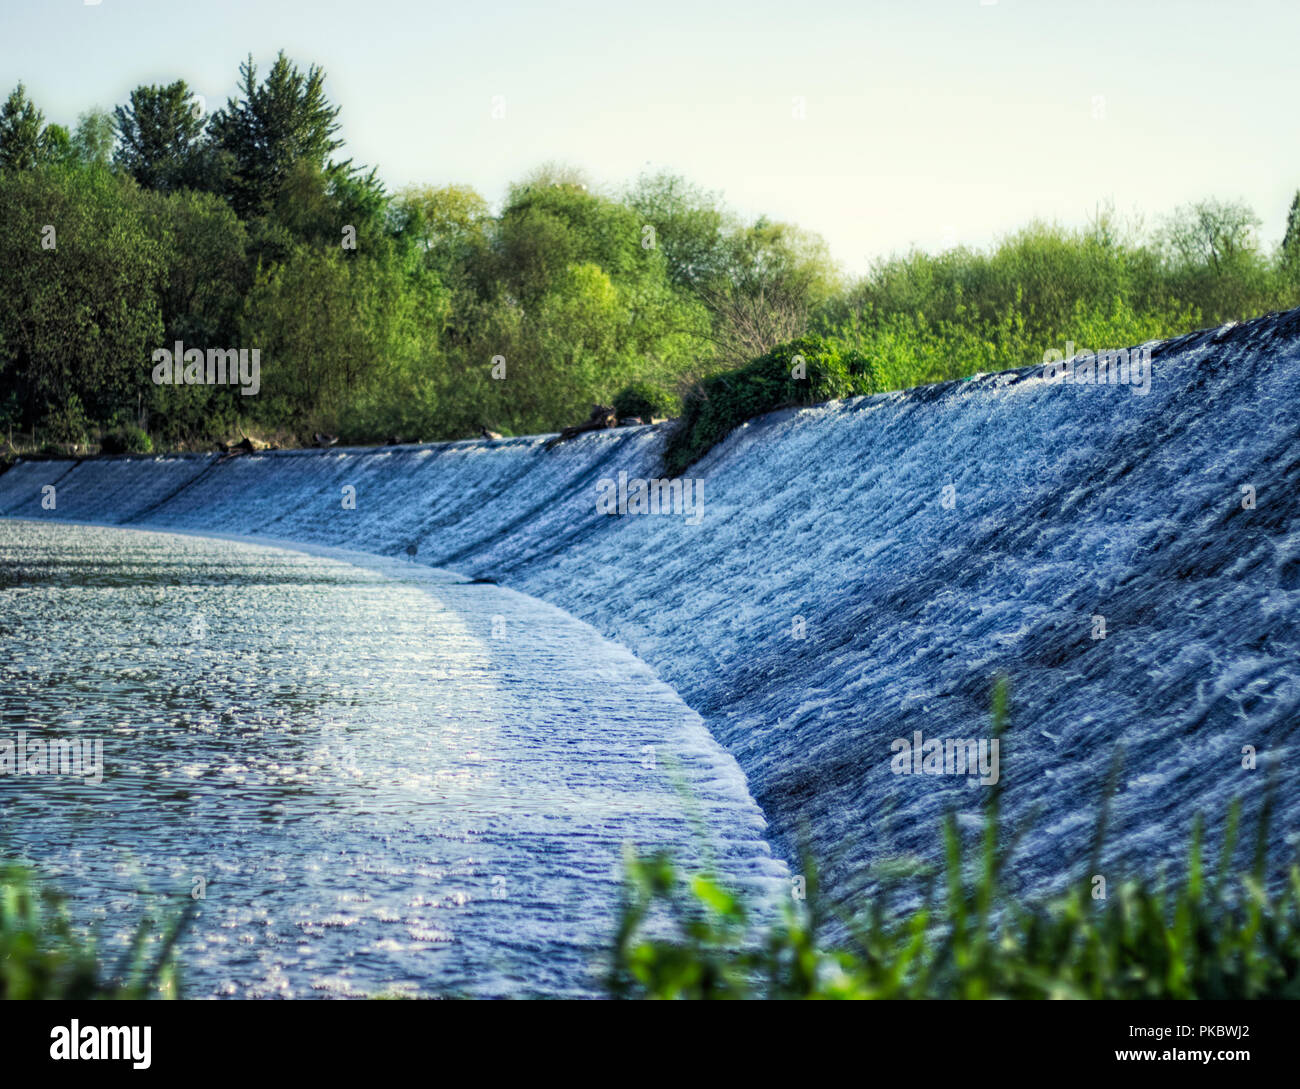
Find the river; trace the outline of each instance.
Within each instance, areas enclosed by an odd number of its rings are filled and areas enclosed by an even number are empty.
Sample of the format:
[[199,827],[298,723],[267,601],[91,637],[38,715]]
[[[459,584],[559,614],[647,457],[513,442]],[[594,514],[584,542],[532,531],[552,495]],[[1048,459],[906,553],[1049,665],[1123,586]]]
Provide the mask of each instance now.
[[710,737],[699,718],[636,657],[561,611],[516,592],[404,561],[144,531],[0,521],[1,738],[103,740],[102,782],[87,774],[0,774],[0,832],[7,855],[29,859],[69,894],[76,922],[100,930],[106,956],[123,947],[142,914],[160,915],[201,892],[200,912],[181,949],[187,995],[241,997],[392,994],[503,996],[596,996],[617,913],[624,846],[668,851],[692,866],[711,856],[721,872],[769,905],[787,887],[785,867],[768,852],[763,820],[734,761]]

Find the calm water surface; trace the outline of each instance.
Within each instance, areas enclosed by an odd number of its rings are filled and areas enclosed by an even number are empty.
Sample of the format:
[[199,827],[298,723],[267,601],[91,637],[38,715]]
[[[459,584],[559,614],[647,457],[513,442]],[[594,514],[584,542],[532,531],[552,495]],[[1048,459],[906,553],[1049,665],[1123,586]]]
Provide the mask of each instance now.
[[78,923],[99,928],[109,951],[122,946],[140,916],[186,900],[200,877],[207,892],[182,952],[189,996],[312,996],[391,992],[508,995],[598,994],[601,956],[612,930],[625,842],[693,858],[706,848],[730,877],[774,897],[786,874],[768,853],[763,824],[733,761],[711,741],[698,718],[639,661],[566,615],[529,598],[408,563],[362,567],[326,556],[235,542],[102,528],[0,521],[0,735],[103,740],[103,783],[65,775],[0,775],[0,835],[5,853],[28,857],[70,894]]

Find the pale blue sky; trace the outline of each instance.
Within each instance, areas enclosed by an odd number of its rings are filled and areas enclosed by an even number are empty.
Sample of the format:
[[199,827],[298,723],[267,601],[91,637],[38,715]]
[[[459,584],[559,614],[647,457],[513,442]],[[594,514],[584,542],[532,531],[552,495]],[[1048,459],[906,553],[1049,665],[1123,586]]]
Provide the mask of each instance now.
[[[296,62],[322,64],[341,114],[347,154],[378,169],[391,188],[415,182],[471,184],[496,204],[509,181],[549,159],[581,166],[604,187],[622,184],[648,165],[670,167],[715,190],[743,214],[768,213],[821,232],[846,269],[861,272],[872,258],[909,245],[982,244],[1037,215],[1077,225],[1104,199],[1153,221],[1180,203],[1211,195],[1248,201],[1264,219],[1264,240],[1275,243],[1300,176],[1300,69],[1294,58],[1300,18],[1297,0],[988,0],[667,1],[627,7],[608,0],[556,3],[281,0],[101,0],[0,0],[0,80],[6,90],[21,78],[49,118],[68,124],[89,105],[112,107],[138,84],[183,78],[215,108],[233,91],[239,61],[250,51],[264,68],[282,46]],[[505,97],[505,119],[490,116],[497,95]],[[804,120],[794,118],[796,95],[804,99]]]

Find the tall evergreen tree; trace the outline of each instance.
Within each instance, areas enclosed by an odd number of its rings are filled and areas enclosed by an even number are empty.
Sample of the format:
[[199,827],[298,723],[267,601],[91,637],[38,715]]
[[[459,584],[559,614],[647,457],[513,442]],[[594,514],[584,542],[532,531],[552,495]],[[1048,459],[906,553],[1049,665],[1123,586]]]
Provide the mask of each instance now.
[[182,79],[165,86],[139,86],[131,92],[129,104],[114,109],[114,125],[120,142],[113,159],[144,187],[162,191],[197,185],[204,124],[190,90]]
[[211,119],[210,132],[217,146],[230,157],[232,175],[228,183],[228,197],[241,218],[264,214],[271,208],[295,166],[303,163],[324,171],[331,155],[343,142],[335,138],[339,108],[330,104],[324,94],[324,71],[314,64],[304,74],[280,52],[265,80],[259,84],[251,55],[240,67],[241,79],[238,98],[233,98]]
[[30,170],[46,158],[49,142],[44,116],[27,95],[24,86],[20,81],[0,108],[0,170]]

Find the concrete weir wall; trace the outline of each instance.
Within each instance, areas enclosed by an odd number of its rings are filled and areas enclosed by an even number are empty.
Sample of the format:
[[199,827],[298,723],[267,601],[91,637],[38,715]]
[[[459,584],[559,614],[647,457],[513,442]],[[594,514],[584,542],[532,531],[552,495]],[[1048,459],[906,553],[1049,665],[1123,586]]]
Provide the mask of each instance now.
[[[796,863],[805,835],[834,898],[847,901],[879,860],[905,853],[936,858],[941,813],[975,814],[988,790],[965,775],[899,774],[894,740],[987,738],[991,678],[1004,671],[1011,684],[1011,722],[999,756],[1005,806],[1013,817],[1037,813],[1017,852],[1012,879],[1035,890],[1080,874],[1115,746],[1124,750],[1106,865],[1126,872],[1179,858],[1195,811],[1217,824],[1229,799],[1242,797],[1248,823],[1260,804],[1268,759],[1280,759],[1281,784],[1272,835],[1277,868],[1300,836],[1297,750],[1300,710],[1300,310],[1155,345],[1148,392],[1126,385],[1045,382],[1040,367],[768,416],[739,429],[687,475],[702,482],[703,516],[599,513],[600,481],[660,477],[661,429],[637,428],[590,434],[547,451],[541,438],[371,449],[19,462],[0,478],[0,515],[239,534],[317,543],[400,557],[415,544],[417,561],[496,581],[558,605],[633,650],[694,707],[744,770],[779,850]],[[42,509],[42,486],[56,487],[56,509]]]

